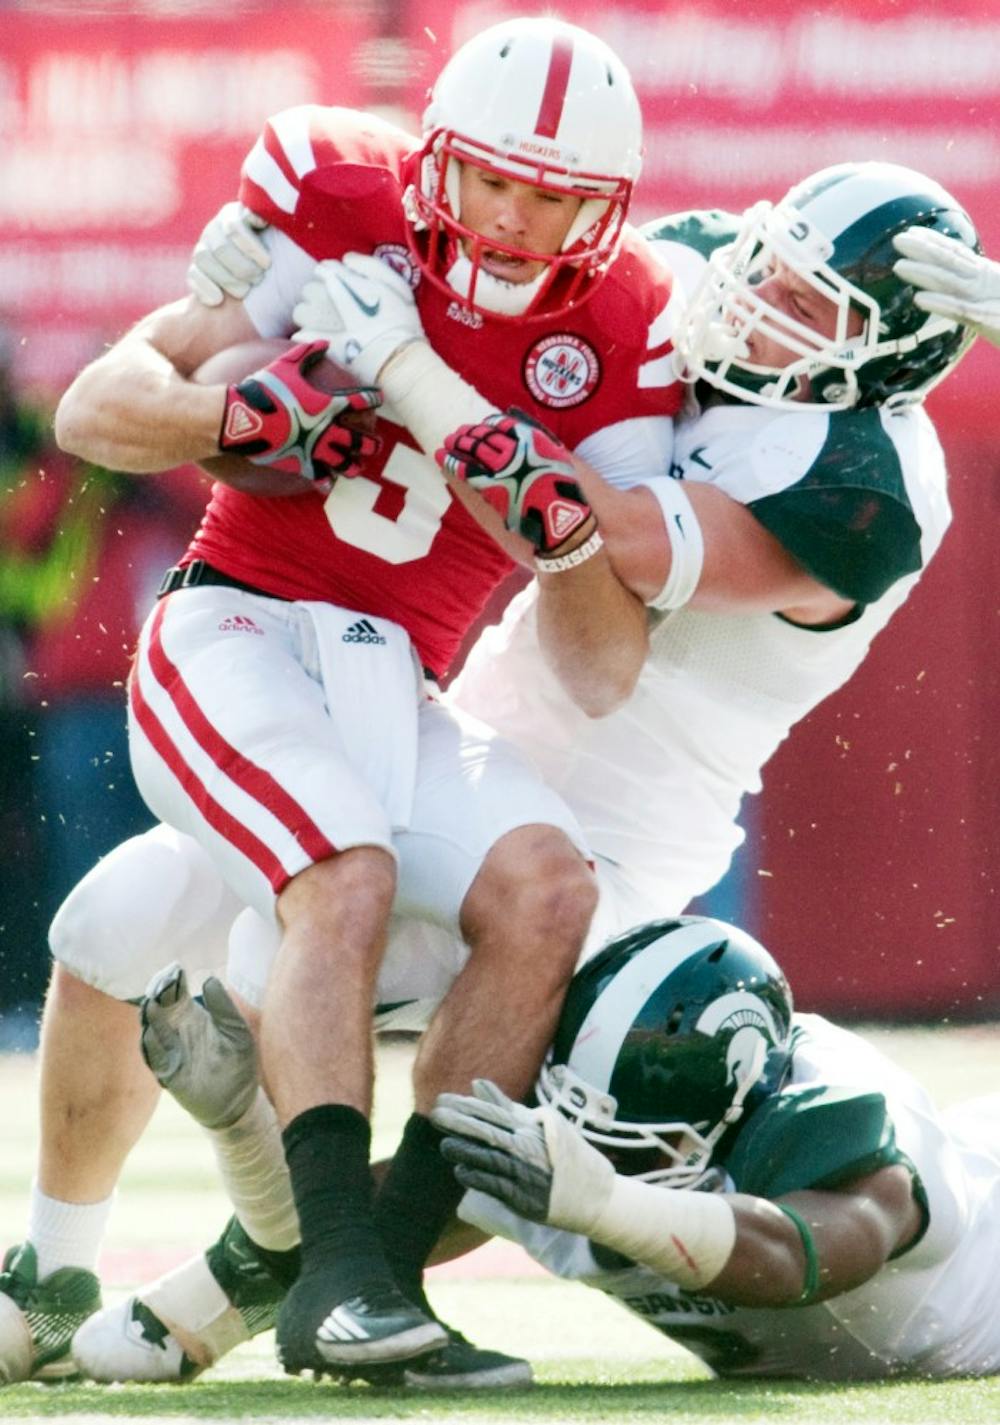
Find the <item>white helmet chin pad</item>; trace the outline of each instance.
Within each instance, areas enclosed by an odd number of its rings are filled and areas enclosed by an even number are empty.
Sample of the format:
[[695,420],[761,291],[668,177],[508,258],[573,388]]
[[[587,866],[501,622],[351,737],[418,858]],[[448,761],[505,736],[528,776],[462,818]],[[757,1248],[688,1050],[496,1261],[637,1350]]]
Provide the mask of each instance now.
[[545,271],[529,282],[518,284],[502,280],[480,268],[474,269],[472,262],[463,254],[459,252],[446,275],[447,283],[462,300],[468,299],[475,276],[474,306],[505,316],[518,316],[527,311],[546,278]]

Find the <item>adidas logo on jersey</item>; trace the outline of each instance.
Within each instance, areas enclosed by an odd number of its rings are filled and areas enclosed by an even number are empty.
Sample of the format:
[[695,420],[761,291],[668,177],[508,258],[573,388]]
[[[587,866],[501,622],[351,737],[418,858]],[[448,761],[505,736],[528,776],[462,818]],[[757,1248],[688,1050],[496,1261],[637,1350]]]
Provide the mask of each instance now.
[[460,303],[453,300],[448,307],[446,314],[447,318],[476,331],[483,329],[483,318],[479,313],[471,311]]
[[236,615],[225,618],[219,625],[219,631],[223,632],[236,631],[253,633],[262,636],[264,631],[249,616]]
[[368,619],[362,619],[349,627],[342,637],[342,641],[346,643],[372,644],[385,645],[387,641],[383,635],[379,634],[375,626]]

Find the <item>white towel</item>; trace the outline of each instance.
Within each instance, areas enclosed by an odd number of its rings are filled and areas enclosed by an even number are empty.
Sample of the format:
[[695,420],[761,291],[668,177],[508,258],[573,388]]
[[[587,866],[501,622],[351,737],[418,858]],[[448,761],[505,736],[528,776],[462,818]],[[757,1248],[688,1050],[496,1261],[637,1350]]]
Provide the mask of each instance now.
[[396,831],[407,828],[411,819],[416,777],[418,734],[418,709],[423,696],[423,675],[407,632],[390,620],[318,602],[305,603],[315,629],[319,666],[329,714],[339,733],[347,761],[372,790]]

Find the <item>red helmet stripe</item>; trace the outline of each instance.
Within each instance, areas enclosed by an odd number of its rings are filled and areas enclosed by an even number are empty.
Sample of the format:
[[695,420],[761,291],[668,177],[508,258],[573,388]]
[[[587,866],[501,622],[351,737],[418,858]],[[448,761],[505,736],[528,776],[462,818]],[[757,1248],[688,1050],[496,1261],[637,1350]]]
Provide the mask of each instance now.
[[555,138],[562,116],[568,85],[573,53],[573,40],[571,36],[560,34],[554,40],[545,87],[534,132],[544,137]]

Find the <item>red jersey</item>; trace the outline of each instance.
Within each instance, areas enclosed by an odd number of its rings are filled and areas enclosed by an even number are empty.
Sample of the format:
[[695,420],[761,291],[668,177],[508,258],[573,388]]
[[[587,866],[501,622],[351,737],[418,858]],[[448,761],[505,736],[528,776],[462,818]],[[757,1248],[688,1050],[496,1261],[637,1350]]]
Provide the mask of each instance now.
[[[665,312],[671,293],[670,277],[635,230],[627,228],[619,253],[589,299],[568,313],[516,322],[476,315],[430,283],[422,280],[408,243],[403,194],[415,171],[416,140],[372,114],[306,105],[272,117],[244,165],[239,198],[318,261],[355,251],[379,255],[410,278],[427,338],[439,355],[500,410],[514,404],[540,419],[572,449],[600,429],[638,416],[673,416],[681,404],[681,389],[668,367],[671,345]],[[358,478],[337,481],[327,497],[313,490],[285,499],[255,498],[218,483],[186,559],[198,558],[269,593],[293,599],[323,600],[396,621],[408,631],[425,666],[442,675],[493,589],[514,566],[506,554],[451,495],[439,473],[403,428],[381,418],[382,449]]]

